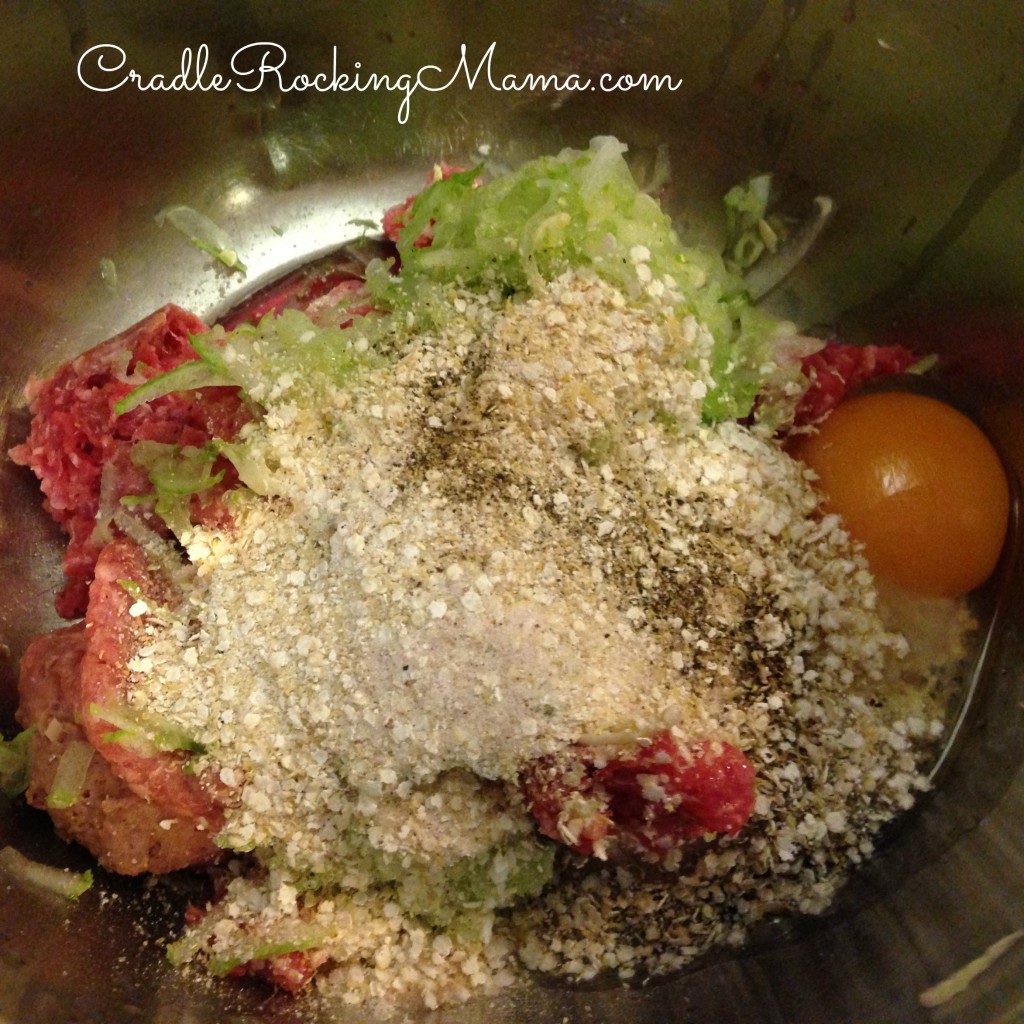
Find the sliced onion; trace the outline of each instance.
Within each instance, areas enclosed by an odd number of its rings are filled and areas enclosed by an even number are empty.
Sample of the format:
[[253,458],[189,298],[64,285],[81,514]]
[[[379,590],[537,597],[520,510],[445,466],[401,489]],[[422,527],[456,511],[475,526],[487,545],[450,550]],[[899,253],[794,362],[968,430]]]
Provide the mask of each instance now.
[[47,807],[54,809],[65,809],[75,805],[82,792],[95,751],[91,744],[77,740],[68,744],[60,759],[50,792],[47,797]]
[[35,731],[34,727],[29,727],[9,741],[0,740],[0,795],[10,798],[20,795],[27,787],[29,779],[29,758],[31,738]]
[[813,214],[778,249],[763,256],[744,273],[744,281],[752,300],[756,302],[782,282],[805,257],[832,216],[835,205],[830,196],[815,197]]
[[166,208],[158,213],[155,218],[158,224],[168,223],[188,236],[194,245],[211,255],[230,269],[244,272],[247,268],[238,255],[237,251],[226,233],[209,218],[188,206],[179,205]]
[[15,880],[32,888],[42,890],[67,899],[76,899],[91,887],[93,880],[92,871],[78,872],[58,868],[31,860],[12,847],[8,846],[0,849],[0,869]]

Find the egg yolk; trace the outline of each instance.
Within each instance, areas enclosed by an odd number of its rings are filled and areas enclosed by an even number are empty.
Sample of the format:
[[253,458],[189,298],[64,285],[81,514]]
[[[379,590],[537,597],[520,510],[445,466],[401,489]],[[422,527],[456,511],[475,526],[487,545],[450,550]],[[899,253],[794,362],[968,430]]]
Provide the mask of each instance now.
[[865,556],[874,573],[914,593],[950,597],[961,595],[982,584],[993,573],[1003,545],[1009,517],[1009,487],[1003,466],[991,443],[972,421],[943,402],[913,393],[881,392],[849,398],[832,411],[816,434],[799,440],[792,452],[818,475],[826,510],[839,514],[852,537],[863,544]]

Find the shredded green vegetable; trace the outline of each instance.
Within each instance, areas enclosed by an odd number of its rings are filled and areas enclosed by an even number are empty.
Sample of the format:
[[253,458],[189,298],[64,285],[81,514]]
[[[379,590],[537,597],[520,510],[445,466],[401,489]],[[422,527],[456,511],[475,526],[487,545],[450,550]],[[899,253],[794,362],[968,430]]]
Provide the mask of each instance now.
[[205,215],[190,207],[181,205],[164,208],[156,216],[157,223],[161,225],[167,223],[184,233],[196,247],[212,256],[229,269],[245,273],[247,268],[240,258],[234,245],[223,230]]
[[214,386],[237,386],[257,403],[278,400],[289,394],[301,393],[313,399],[328,386],[342,384],[359,370],[379,364],[380,360],[353,331],[315,325],[305,313],[287,308],[277,315],[269,314],[257,325],[243,324],[228,333],[218,326],[205,333],[190,335],[189,340],[198,357],[147,381],[115,405],[115,414],[122,415],[145,403],[169,393]]
[[53,783],[47,798],[47,807],[55,809],[66,809],[76,804],[83,790],[95,752],[92,746],[82,741],[72,741],[65,749],[58,764]]
[[279,468],[269,464],[264,454],[254,450],[252,446],[244,442],[232,442],[217,440],[215,444],[218,452],[231,462],[243,484],[257,495],[266,496],[286,494],[288,485],[286,478],[279,472]]
[[144,754],[151,754],[158,751],[182,751],[201,754],[206,752],[206,747],[190,736],[174,721],[151,712],[143,712],[128,705],[108,706],[90,704],[90,715],[117,728],[103,736],[104,741],[135,749]]
[[[456,281],[471,287],[498,287],[510,293],[531,288],[569,269],[589,268],[634,298],[646,291],[672,297],[679,318],[692,314],[707,330],[712,381],[702,411],[708,421],[748,417],[759,392],[800,380],[798,361],[776,362],[775,355],[780,331],[794,333],[793,325],[783,325],[752,308],[742,280],[713,252],[683,247],[666,214],[636,184],[622,155],[627,147],[613,138],[599,137],[585,151],[565,150],[556,156],[537,159],[490,182],[479,185],[477,169],[435,181],[415,199],[398,242],[402,271],[395,277],[381,260],[369,264],[366,287],[377,303],[403,314],[413,312],[423,323],[442,322],[449,308],[448,288]],[[761,220],[767,184],[731,200],[734,219],[743,210],[736,229]],[[433,236],[429,247],[415,244],[428,230]]]
[[[180,391],[191,390],[204,387],[232,385],[234,382],[219,363],[214,363],[211,359],[204,358],[184,363],[165,373],[151,379],[115,404],[114,410],[117,415],[122,415],[131,411],[137,407],[164,395]],[[190,341],[195,347],[195,338],[190,335]]]
[[142,439],[133,446],[131,456],[135,464],[146,469],[154,489],[152,494],[129,496],[121,500],[127,507],[152,502],[155,511],[179,539],[190,526],[189,499],[221,482],[225,470],[213,471],[213,464],[218,454],[218,447],[212,441],[202,447],[173,445]]
[[[254,937],[247,943],[236,942],[232,946],[233,952],[231,956],[209,956],[206,961],[206,969],[214,976],[223,977],[235,968],[252,960],[261,960],[288,953],[309,950],[325,944],[329,936],[325,931],[307,927],[293,937],[271,942]],[[179,940],[170,944],[167,949],[168,961],[174,965],[181,965],[191,960],[200,952],[212,933],[212,928],[199,924]]]
[[[219,328],[189,338],[199,357],[143,384],[114,407],[119,415],[168,392],[217,385],[238,385],[255,403],[266,404],[300,392],[310,397],[327,386],[344,384],[356,370],[378,366],[384,358],[379,342],[388,335],[440,324],[451,315],[451,286],[497,288],[508,294],[530,290],[568,270],[589,268],[635,299],[647,292],[671,298],[679,318],[693,315],[705,329],[703,348],[695,358],[708,363],[712,376],[702,412],[708,421],[747,417],[761,391],[779,391],[801,382],[798,360],[777,360],[779,333],[794,330],[753,309],[742,278],[735,274],[776,242],[766,212],[771,179],[762,175],[725,197],[732,241],[730,267],[714,252],[684,247],[659,204],[638,187],[623,157],[626,147],[611,137],[598,137],[583,151],[569,149],[529,162],[512,172],[482,183],[480,167],[438,178],[415,198],[398,239],[401,273],[392,275],[390,263],[375,259],[366,269],[366,292],[378,312],[362,319],[358,330],[319,327],[295,309],[268,316],[257,326],[243,325],[228,333]],[[248,458],[236,447],[230,456],[239,468]],[[274,486],[266,481],[253,489],[271,494]],[[431,237],[431,245],[416,245],[425,234]],[[253,480],[268,476],[250,467]]]
[[30,727],[9,740],[0,740],[0,795],[10,798],[14,798],[24,792],[27,787],[29,779],[29,765],[30,745],[35,729]]
[[752,266],[766,250],[773,251],[778,242],[777,232],[766,218],[773,177],[769,174],[761,174],[750,178],[744,183],[733,187],[724,198],[727,221],[726,261],[731,268],[741,272]]
[[0,869],[21,884],[56,895],[69,900],[76,899],[89,889],[93,883],[92,871],[76,872],[47,865],[31,860],[12,847],[7,846],[0,849]]

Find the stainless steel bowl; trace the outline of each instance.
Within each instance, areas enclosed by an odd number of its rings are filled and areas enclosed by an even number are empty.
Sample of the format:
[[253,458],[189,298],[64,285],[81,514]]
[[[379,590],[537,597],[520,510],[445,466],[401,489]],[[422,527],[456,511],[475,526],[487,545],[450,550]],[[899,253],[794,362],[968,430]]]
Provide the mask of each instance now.
[[[1017,473],[1024,467],[1024,23],[1017,0],[984,3],[755,0],[660,2],[351,5],[235,0],[214,4],[41,1],[5,3],[0,40],[0,395],[8,448],[25,429],[22,384],[170,300],[209,316],[282,271],[361,233],[359,222],[413,191],[435,159],[471,164],[484,152],[499,166],[609,132],[628,142],[639,172],[667,153],[673,173],[663,197],[689,238],[713,242],[721,237],[720,196],[754,170],[771,170],[790,196],[830,193],[839,209],[826,237],[771,299],[778,310],[810,324],[840,324],[848,337],[875,338],[901,322],[944,357],[940,383],[984,423]],[[704,959],[678,979],[638,991],[536,987],[498,1004],[475,1003],[443,1014],[445,1020],[563,1021],[984,1022],[1024,1020],[1024,942],[1007,952],[962,995],[934,1011],[921,1006],[918,994],[1024,925],[1024,660],[1021,635],[1024,580],[1011,550],[1000,575],[977,599],[987,638],[970,682],[975,695],[934,789],[824,918],[773,925],[747,951]],[[329,1011],[252,988],[200,983],[164,966],[159,939],[175,897],[124,881],[66,906],[6,885],[0,891],[0,1019],[13,1022],[333,1021]],[[59,537],[41,512],[32,479],[7,463],[0,470],[0,711],[11,720],[18,659],[30,635],[55,625],[50,600],[59,580]],[[402,89],[330,92],[288,87],[295,75],[348,70],[397,77],[436,64],[435,83],[455,76],[463,43],[473,84],[462,73],[444,91],[412,93],[403,123]],[[198,207],[227,230],[250,265],[246,278],[218,268],[153,216],[172,202]],[[501,90],[503,75],[569,75],[668,74],[680,87],[619,92]],[[56,841],[38,817],[13,806],[1,815],[0,839],[51,863],[85,867],[85,855]],[[239,80],[256,42],[275,43],[287,57],[282,82],[268,75],[255,91],[204,89],[217,71]],[[181,73],[188,52],[191,89],[161,91],[118,83],[133,68],[144,82]]]

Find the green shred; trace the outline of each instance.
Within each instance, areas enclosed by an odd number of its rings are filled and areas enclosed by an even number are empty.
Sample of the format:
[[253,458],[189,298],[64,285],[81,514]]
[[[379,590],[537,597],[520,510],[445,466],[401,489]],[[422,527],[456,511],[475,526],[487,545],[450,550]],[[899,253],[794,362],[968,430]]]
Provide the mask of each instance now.
[[[413,313],[421,324],[442,323],[450,314],[452,285],[499,289],[508,294],[531,289],[569,269],[589,268],[634,299],[653,288],[670,297],[680,318],[692,315],[709,330],[711,379],[702,414],[708,422],[748,417],[761,388],[799,380],[796,362],[780,365],[772,358],[780,324],[753,309],[741,278],[716,253],[684,247],[665,212],[637,186],[623,157],[626,146],[611,137],[598,137],[586,151],[569,150],[526,163],[517,170],[480,185],[478,168],[433,182],[415,199],[398,241],[402,272],[394,276],[385,262],[375,260],[367,269],[367,290],[376,303],[401,314]],[[734,193],[726,203],[736,231],[741,237],[754,230],[770,238],[762,222],[769,181],[755,178],[756,184]],[[425,230],[433,233],[430,246],[415,245]]]
[[[167,394],[206,387],[230,385],[234,383],[218,362],[206,357],[186,362],[171,370],[152,378],[115,404],[114,413],[119,416],[129,412],[141,405]],[[190,341],[195,345],[195,338],[190,336]]]
[[12,847],[7,846],[0,849],[0,869],[18,882],[31,888],[44,891],[68,900],[75,900],[90,888],[93,883],[92,871],[76,872],[39,863],[28,858]]
[[288,308],[277,315],[269,314],[257,325],[243,324],[228,332],[218,325],[206,333],[190,335],[189,340],[198,357],[147,381],[115,405],[115,413],[121,415],[144,403],[173,392],[213,386],[237,386],[256,403],[265,404],[298,395],[314,398],[329,386],[344,384],[357,370],[375,365],[380,362],[355,332],[334,327],[318,327],[305,313]]
[[192,239],[194,246],[207,253],[229,268],[243,273],[247,271],[247,267],[233,248],[222,248],[201,239]]
[[156,501],[157,495],[155,491],[142,494],[125,495],[120,498],[120,503],[125,507],[131,509],[147,504],[151,504]]
[[254,493],[263,496],[286,494],[288,486],[287,479],[278,471],[278,467],[270,465],[264,455],[256,450],[252,444],[245,442],[234,442],[215,440],[215,444],[218,452],[224,456],[234,467],[242,483]]
[[[297,920],[294,924],[278,924],[274,930],[278,933],[273,940],[259,933],[259,923],[251,922],[252,934],[243,933],[234,937],[223,950],[206,953],[205,964],[208,973],[222,978],[235,968],[253,960],[263,960],[289,953],[305,951],[323,946],[331,936],[324,930]],[[215,929],[223,914],[223,908],[219,906],[213,908],[200,922],[187,928],[182,937],[167,946],[167,958],[172,965],[179,966],[189,962],[205,951],[212,941],[217,944]]]
[[143,595],[142,590],[138,583],[129,579],[118,579],[117,582],[133,599],[137,600],[142,599]]
[[218,453],[216,445],[211,442],[201,447],[193,446],[181,446],[142,439],[134,445],[132,451],[132,462],[147,470],[158,495],[184,496],[202,492],[219,483],[223,476],[223,471],[213,472],[212,467]]
[[[512,172],[481,183],[481,167],[437,178],[414,199],[398,239],[401,272],[393,275],[390,261],[372,260],[366,271],[366,294],[378,311],[362,318],[357,330],[318,326],[300,311],[288,310],[227,332],[218,327],[189,339],[199,357],[145,383],[115,406],[121,414],[170,391],[234,384],[260,405],[304,396],[307,401],[331,386],[343,386],[357,371],[381,365],[389,345],[413,323],[418,330],[442,324],[452,315],[452,290],[457,286],[513,293],[533,290],[568,270],[589,269],[637,300],[647,291],[667,296],[679,318],[693,315],[708,333],[690,369],[711,368],[703,416],[709,421],[749,417],[761,391],[800,386],[798,362],[775,360],[775,345],[780,329],[793,329],[755,311],[740,273],[779,241],[767,211],[772,179],[762,174],[730,191],[725,199],[729,236],[725,259],[705,249],[685,247],[657,202],[638,187],[623,156],[627,147],[612,137],[597,137],[585,151],[569,149],[528,162]],[[266,473],[249,460],[258,493],[275,493]],[[248,459],[237,447],[228,456],[240,466]],[[427,232],[431,245],[415,244]]]
[[201,493],[220,483],[224,476],[224,469],[214,472],[213,466],[218,454],[218,447],[212,441],[203,446],[181,446],[148,440],[139,440],[133,446],[131,452],[132,462],[147,470],[154,491],[148,494],[124,496],[121,501],[127,508],[152,503],[156,513],[179,539],[191,526],[189,502],[192,495]]
[[[395,309],[437,301],[437,286],[458,281],[469,287],[496,287],[512,292],[535,287],[569,269],[589,267],[631,295],[638,295],[643,285],[637,263],[646,263],[655,278],[667,276],[687,293],[697,293],[726,276],[721,260],[714,254],[683,249],[669,219],[654,199],[640,191],[622,155],[626,147],[615,139],[595,138],[587,151],[564,150],[558,155],[539,158],[485,184],[477,184],[479,168],[431,183],[415,200],[397,243],[403,266],[399,277],[387,278],[372,263],[368,279],[370,294]],[[417,238],[429,228],[434,236],[430,246],[416,247]]]
[[115,729],[103,735],[104,742],[120,744],[148,755],[159,751],[168,752],[180,751],[197,754],[205,753],[207,748],[172,720],[152,712],[144,712],[129,705],[105,706],[90,704],[89,711],[92,716],[115,727]]
[[47,807],[54,809],[64,809],[74,806],[78,801],[86,782],[87,776],[95,754],[94,748],[86,742],[77,740],[70,742],[63,752],[57,767],[51,789],[47,797]]
[[244,950],[227,957],[209,956],[206,961],[206,967],[209,973],[216,977],[223,977],[236,968],[252,960],[262,960],[285,954],[309,950],[322,945],[327,941],[328,936],[325,932],[314,937],[292,941],[255,943]]
[[767,248],[772,248],[776,243],[775,232],[766,219],[773,177],[769,174],[761,174],[752,177],[742,184],[733,187],[724,198],[727,222],[727,239],[725,247],[726,262],[734,270],[742,272],[752,266],[761,256]]
[[345,384],[358,369],[374,364],[373,355],[359,351],[356,332],[335,327],[319,327],[305,314],[297,310],[287,309],[278,314],[265,316],[257,326],[244,325],[229,333],[215,327],[203,342],[217,345],[223,353],[235,380],[256,402],[265,403],[299,395],[314,397],[327,386]]
[[16,735],[10,740],[0,740],[0,795],[12,799],[26,790],[29,780],[30,743],[35,731],[34,727],[29,727]]
[[245,273],[247,268],[240,258],[235,247],[224,231],[207,216],[192,208],[184,205],[178,205],[163,209],[155,217],[158,224],[168,223],[186,235],[196,247],[212,256],[229,269]]

